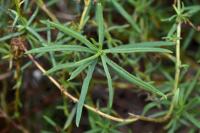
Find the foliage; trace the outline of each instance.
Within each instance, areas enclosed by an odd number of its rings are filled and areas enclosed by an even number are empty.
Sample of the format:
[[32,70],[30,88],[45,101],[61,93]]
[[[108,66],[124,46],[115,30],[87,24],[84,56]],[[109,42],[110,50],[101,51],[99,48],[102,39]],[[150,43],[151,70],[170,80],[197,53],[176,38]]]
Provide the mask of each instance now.
[[[102,0],[95,1],[87,0],[78,2],[72,1],[67,3],[73,5],[71,11],[78,15],[79,17],[68,20],[70,15],[68,9],[61,5],[63,1],[53,0],[45,1],[41,0],[35,1],[28,0],[24,1],[16,0],[13,2],[2,0],[0,7],[0,15],[3,19],[0,23],[0,55],[2,67],[0,78],[5,72],[14,73],[7,76],[15,81],[11,84],[15,94],[13,101],[15,106],[13,110],[7,98],[9,88],[7,78],[2,78],[1,105],[0,110],[7,113],[11,121],[20,120],[23,115],[24,105],[29,101],[24,101],[23,93],[28,90],[24,89],[26,78],[32,79],[30,75],[25,78],[26,73],[33,70],[32,60],[29,55],[34,55],[34,57],[39,63],[45,61],[49,64],[43,76],[52,76],[66,89],[64,90],[75,96],[80,100],[73,105],[63,94],[56,103],[50,103],[53,108],[47,107],[42,113],[42,117],[38,118],[46,124],[42,124],[42,132],[49,132],[45,130],[60,132],[71,132],[75,129],[74,120],[77,127],[81,126],[82,120],[87,116],[89,128],[86,133],[106,132],[107,133],[111,132],[115,133],[122,132],[118,129],[125,127],[128,123],[116,123],[111,119],[105,119],[97,114],[103,112],[110,116],[118,116],[117,109],[115,110],[113,105],[118,102],[114,99],[116,91],[122,87],[115,84],[122,82],[124,86],[132,85],[130,92],[148,94],[148,100],[140,114],[134,114],[130,111],[130,117],[135,117],[139,120],[145,121],[162,122],[167,123],[164,129],[168,132],[176,132],[186,126],[192,132],[197,131],[200,127],[200,114],[198,110],[200,105],[199,90],[199,83],[200,72],[199,67],[200,53],[200,43],[197,23],[200,21],[197,15],[200,9],[199,2],[196,0],[190,2],[177,0],[174,3],[151,0],[129,0],[125,1],[109,0],[108,1]],[[103,83],[107,85],[108,91],[107,105],[103,107],[94,101],[92,93],[96,86],[102,85],[104,89]],[[88,111],[88,115],[85,115],[83,108],[85,104],[96,108],[96,111]],[[56,119],[55,114],[61,110],[66,122]],[[64,12],[68,12],[68,16],[56,15],[58,6]],[[20,130],[24,131],[28,124],[22,122]],[[174,9],[174,13],[168,11]],[[57,89],[51,87],[52,91]],[[195,45],[195,50],[191,48]],[[132,129],[128,129],[130,133]],[[25,48],[29,49],[27,52]]]

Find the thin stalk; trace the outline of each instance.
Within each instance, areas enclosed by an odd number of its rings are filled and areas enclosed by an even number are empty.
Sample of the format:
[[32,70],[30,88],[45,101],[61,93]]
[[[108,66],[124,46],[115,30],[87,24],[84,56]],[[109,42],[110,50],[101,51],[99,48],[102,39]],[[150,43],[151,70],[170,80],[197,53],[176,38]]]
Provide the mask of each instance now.
[[15,0],[15,3],[17,12],[19,15],[20,17],[20,0]]
[[84,26],[86,22],[85,23],[86,19],[85,21],[87,15],[90,8],[90,6],[91,0],[84,0],[84,4],[85,4],[82,15],[81,16],[79,27],[79,31],[81,31]]
[[[167,121],[170,117],[174,107],[174,100],[173,100],[172,100],[169,111],[168,112],[165,116],[156,118],[147,117],[139,115],[129,114],[132,116],[129,118],[125,119],[118,117],[112,116],[108,114],[102,112],[96,108],[90,106],[86,104],[84,104],[84,107],[91,111],[96,112],[94,113],[98,114],[103,117],[117,122],[133,122],[139,120],[141,120],[146,121],[159,123]],[[176,73],[174,87],[173,92],[177,90],[178,88],[180,73],[180,63],[181,65],[180,56],[180,45],[181,27],[181,22],[180,22],[177,27],[177,35],[178,39],[176,43],[177,43],[176,46]],[[79,101],[76,97],[73,96],[69,93],[52,77],[48,75],[47,76],[55,86],[57,86],[60,91],[66,96],[76,103]],[[28,56],[37,67],[40,70],[44,73],[46,73],[46,70],[35,60],[31,54],[28,54]],[[97,57],[101,54],[101,51],[100,51],[94,56],[98,56]],[[27,50],[24,46],[24,50],[27,51]],[[172,98],[174,99],[174,97]]]
[[[176,60],[175,71],[175,75],[174,88],[172,90],[172,94],[175,94],[175,93],[178,89],[179,85],[180,75],[181,61],[180,52],[181,36],[181,27],[182,23],[180,19],[178,22],[176,31],[177,31],[176,49]],[[146,121],[154,122],[158,123],[167,121],[171,116],[172,113],[175,106],[174,102],[175,98],[175,95],[174,95],[172,99],[170,107],[168,111],[165,116],[157,118],[153,118],[142,116],[130,114],[133,116],[137,118],[138,116],[138,119]],[[179,11],[181,8],[181,0],[176,0],[177,6]]]
[[[181,63],[180,51],[181,35],[181,28],[182,22],[180,22],[182,21],[178,22],[177,27],[177,32],[176,49],[176,62],[175,75],[174,88],[172,90],[172,94],[175,94],[175,93],[177,90],[179,86],[180,73]],[[144,121],[147,121],[159,123],[166,121],[170,118],[172,113],[175,106],[174,102],[175,96],[176,95],[174,95],[171,102],[171,104],[169,110],[165,116],[158,118],[153,118],[142,116],[131,114],[130,115]],[[178,7],[180,10],[180,0],[176,1],[178,2]]]
[[[118,117],[112,116],[103,112],[101,112],[98,108],[92,107],[86,104],[84,104],[84,107],[98,114],[103,117],[114,121],[121,122],[133,122],[139,120],[155,122],[164,122],[168,120],[171,116],[172,113],[175,106],[174,102],[175,96],[173,96],[170,107],[168,111],[165,116],[156,118],[141,116],[142,115],[137,115],[131,114],[132,117],[125,119]],[[174,86],[172,90],[172,93],[176,92],[179,86],[180,74],[181,59],[180,54],[180,47],[181,39],[180,41],[181,35],[181,27],[182,23],[180,19],[178,22],[176,31],[177,31],[176,50],[176,58],[175,75]],[[72,100],[76,103],[79,101],[78,99],[69,93],[68,93],[66,89],[64,89],[62,85],[61,85],[51,76],[47,75],[47,76],[54,85],[56,85],[59,90],[66,96]],[[28,54],[28,56],[33,62],[37,67],[39,69],[44,73],[46,73],[46,70],[35,60],[31,54]],[[84,21],[83,21],[85,17],[84,12],[82,15],[82,19],[80,23],[81,27],[80,25],[81,29],[83,27],[82,24],[84,25]],[[181,0],[178,0],[176,1],[178,9],[180,9],[181,8],[180,1]],[[102,51],[100,51],[94,56],[97,57],[100,55],[101,55]],[[25,47],[24,49],[26,51],[27,51]],[[86,6],[85,8],[87,8]]]
[[[181,36],[181,27],[182,23],[179,19],[179,21],[177,25],[177,33],[176,48],[176,65],[175,76],[174,87],[172,91],[173,94],[175,94],[175,93],[178,89],[179,85],[180,75],[181,61],[180,52]],[[174,107],[174,102],[175,96],[173,96],[171,103],[170,108],[166,116],[166,117],[170,117],[171,113],[172,114]],[[177,0],[176,3],[177,1],[178,10],[180,10],[181,6],[181,0]]]
[[174,90],[172,91],[176,91],[178,88],[180,73],[181,62],[180,55],[180,44],[181,30],[181,22],[179,22],[177,26],[177,38],[178,38],[176,42],[176,70],[175,79]]
[[36,3],[49,17],[52,21],[57,22],[58,22],[58,20],[54,14],[49,10],[48,9],[43,0],[37,0]]

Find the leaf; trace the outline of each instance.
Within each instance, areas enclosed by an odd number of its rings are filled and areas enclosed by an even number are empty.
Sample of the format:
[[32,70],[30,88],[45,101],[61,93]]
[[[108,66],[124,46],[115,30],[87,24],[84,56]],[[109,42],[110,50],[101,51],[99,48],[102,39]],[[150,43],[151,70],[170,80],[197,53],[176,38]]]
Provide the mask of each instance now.
[[82,113],[83,105],[84,105],[85,97],[86,97],[89,86],[90,81],[92,77],[92,75],[93,73],[97,62],[95,62],[89,66],[87,74],[83,82],[82,88],[81,90],[81,94],[78,102],[76,116],[76,125],[79,126],[80,121]]
[[44,46],[46,45],[43,44],[44,40],[36,31],[36,30],[32,28],[27,26],[26,29],[26,30],[34,36],[41,42],[43,43],[40,43]]
[[200,106],[200,97],[196,96],[198,97],[195,97],[191,99],[189,99],[188,104],[187,103],[186,107],[188,110],[193,110],[195,108]]
[[112,0],[113,5],[115,6],[118,11],[131,25],[139,34],[141,31],[139,27],[132,17],[126,12],[123,8],[116,0]]
[[197,127],[200,128],[200,121],[197,119],[192,115],[186,112],[185,111],[184,115],[189,121]]
[[10,51],[3,48],[0,48],[0,53],[4,54],[8,54],[9,52]]
[[102,45],[103,45],[104,37],[104,24],[103,15],[103,11],[101,3],[98,3],[97,5],[97,9],[96,13],[97,11],[96,15],[98,26],[98,32],[99,44]]
[[88,40],[82,35],[78,33],[75,31],[74,31],[71,29],[61,24],[56,23],[48,21],[46,22],[49,23],[51,26],[56,28],[68,35],[73,37],[78,40],[84,44],[88,47],[94,50],[96,50],[96,47]]
[[199,5],[195,5],[193,6],[188,6],[183,9],[186,11],[187,11],[187,15],[191,16],[190,17],[194,15],[196,13],[200,11],[200,6]]
[[67,120],[64,125],[64,128],[62,129],[66,130],[70,125],[71,124],[76,112],[76,107],[74,107],[70,113]]
[[117,47],[113,48],[104,50],[105,53],[129,53],[144,52],[153,52],[168,53],[172,53],[172,51],[162,48],[155,48],[151,47],[147,48],[148,47],[136,48],[120,48]]
[[104,50],[105,53],[125,53],[140,52],[157,52],[168,53],[172,53],[171,51],[163,48],[153,48],[156,47],[167,46],[171,46],[175,44],[174,42],[173,42],[158,41],[154,42],[144,42],[132,44],[128,44],[119,46],[109,49]]
[[27,26],[29,26],[33,21],[38,13],[39,9],[38,11],[38,7],[37,7],[33,14],[31,16],[27,23]]
[[175,25],[174,23],[168,33],[166,38],[170,38],[171,37],[175,34],[177,26],[176,22]]
[[102,131],[102,129],[100,128],[94,128],[96,129],[91,129],[91,130],[84,132],[87,133],[98,133]]
[[112,80],[110,75],[109,70],[106,63],[105,55],[104,55],[102,56],[101,57],[101,58],[104,69],[107,79],[108,84],[109,96],[109,104],[108,104],[111,109],[113,102],[113,100],[114,92],[112,84]]
[[112,127],[109,131],[109,132],[116,133],[122,133],[116,129],[112,129]]
[[4,36],[0,38],[0,42],[2,42],[8,40],[8,39],[16,37],[21,35],[25,32],[17,32],[13,33],[9,33],[9,34]]
[[[9,9],[10,13],[11,11],[11,14],[15,15],[13,17],[15,16],[16,17],[12,19],[14,19],[12,26],[13,27],[15,27],[17,22],[19,18],[19,14],[14,10]],[[12,15],[11,16],[12,18]]]
[[90,17],[89,12],[90,14],[91,7],[92,3],[91,5],[92,2],[90,1],[85,1],[84,4],[85,2],[85,6],[82,13],[79,24],[79,30],[82,30],[89,19]]
[[45,72],[47,73],[44,74],[49,74],[57,71],[63,69],[67,69],[72,68],[78,66],[74,63],[66,63],[64,64],[58,64],[52,68]]
[[146,105],[145,106],[143,110],[142,115],[144,115],[150,110],[153,108],[158,106],[158,103],[154,102],[152,102]]
[[200,71],[199,69],[197,73],[190,83],[184,95],[184,99],[187,100],[189,96],[195,87],[196,83],[197,85],[198,79],[200,76]]
[[42,129],[41,133],[54,133],[54,132],[43,130]]
[[90,61],[85,63],[84,63],[81,65],[76,69],[72,72],[70,78],[67,80],[69,81],[73,79],[77,76],[87,67],[92,63],[95,61]]
[[121,45],[116,48],[141,48],[148,47],[146,48],[151,47],[156,47],[169,46],[173,46],[176,44],[174,42],[164,41],[155,41],[151,42],[144,42],[129,44]]
[[59,64],[52,68],[47,71],[46,74],[48,74],[52,73],[61,69],[67,68],[71,68],[76,67],[85,63],[89,61],[93,60],[98,57],[98,54],[96,54],[94,55],[89,57],[81,60],[77,62],[71,63]]
[[150,84],[146,82],[145,82],[138,78],[132,75],[121,67],[108,58],[106,56],[106,61],[108,65],[109,65],[122,77],[128,81],[135,84],[136,85],[141,87],[146,90],[151,92],[157,94],[166,98],[166,96],[160,91]]
[[195,34],[196,33],[194,29],[190,29],[190,30],[184,38],[184,41],[182,45],[182,49],[185,51],[188,47],[192,41],[193,37]]
[[51,126],[56,127],[57,125],[52,119],[45,115],[43,117]]
[[86,47],[75,45],[66,45],[52,44],[54,45],[50,45],[43,47],[37,48],[27,51],[26,54],[37,53],[45,52],[60,51],[71,51],[84,52],[88,52],[92,53],[93,51]]

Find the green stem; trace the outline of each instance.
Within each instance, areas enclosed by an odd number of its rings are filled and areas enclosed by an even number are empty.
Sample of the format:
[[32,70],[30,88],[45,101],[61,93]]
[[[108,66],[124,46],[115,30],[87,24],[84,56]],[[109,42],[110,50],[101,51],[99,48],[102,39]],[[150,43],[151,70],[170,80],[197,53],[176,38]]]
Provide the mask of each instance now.
[[[175,93],[178,89],[179,85],[180,76],[181,60],[180,53],[181,33],[181,27],[182,23],[180,19],[179,22],[178,22],[176,31],[177,31],[176,49],[176,62],[175,75],[174,88],[172,89],[172,93],[175,94]],[[169,119],[171,116],[175,106],[174,102],[175,100],[175,95],[173,95],[173,96],[170,107],[167,113],[164,117],[153,119],[155,118],[151,118],[140,116],[139,119],[141,120],[155,122],[163,122]],[[180,10],[181,9],[180,0],[178,0],[177,3],[178,10]]]
[[43,0],[37,0],[35,1],[38,6],[46,13],[53,22],[58,22],[58,20],[54,14],[48,9]]
[[[182,22],[180,22],[182,21],[178,22],[177,29],[177,34],[176,49],[176,69],[175,76],[174,87],[172,91],[173,94],[175,94],[176,90],[177,92],[179,86],[180,72],[181,63],[180,52],[180,43],[181,39],[180,41],[181,35],[181,26]],[[146,121],[154,122],[158,123],[166,121],[170,118],[172,113],[175,106],[174,102],[175,100],[175,95],[174,95],[172,99],[171,104],[169,110],[165,116],[164,117],[156,118],[151,118],[142,116],[138,116],[138,119]],[[179,10],[180,9],[180,5],[179,3],[178,6]],[[178,0],[178,3],[181,1],[179,0]]]
[[17,12],[19,15],[20,17],[20,0],[15,0],[15,3]]
[[[180,51],[181,35],[181,27],[182,23],[180,20],[177,25],[177,33],[176,48],[176,65],[175,76],[174,87],[172,91],[173,94],[175,94],[175,93],[178,89],[179,85],[180,75],[181,62]],[[174,103],[175,95],[174,95],[171,102],[170,108],[166,116],[166,118],[169,118],[171,115],[175,106]],[[182,9],[181,8],[180,1],[182,0],[178,0],[177,3],[178,10]]]
[[178,37],[176,44],[176,70],[175,79],[174,90],[175,92],[178,88],[180,73],[180,68],[181,64],[180,53],[180,44],[181,30],[181,22],[179,22],[177,26],[177,39]]
[[83,12],[81,16],[79,27],[79,31],[81,31],[83,28],[86,22],[85,21],[87,20],[85,20],[90,8],[90,6],[91,0],[84,0],[85,5],[84,8]]

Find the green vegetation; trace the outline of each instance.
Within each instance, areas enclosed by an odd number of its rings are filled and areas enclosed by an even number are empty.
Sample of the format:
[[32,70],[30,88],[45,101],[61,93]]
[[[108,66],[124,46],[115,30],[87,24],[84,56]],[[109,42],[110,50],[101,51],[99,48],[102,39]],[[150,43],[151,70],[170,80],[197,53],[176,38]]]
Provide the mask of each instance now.
[[[1,85],[0,94],[1,98],[0,107],[0,117],[2,117],[3,128],[2,131],[15,132],[66,132],[109,133],[134,132],[136,129],[129,127],[142,120],[146,124],[153,123],[153,126],[161,122],[160,132],[167,132],[172,133],[186,130],[191,133],[196,132],[200,129],[200,89],[200,53],[199,24],[200,3],[196,0],[187,1],[181,0],[174,0],[174,2],[157,0],[129,0],[125,1],[113,0],[98,0],[94,1],[90,0],[76,1],[54,0],[42,1],[44,0],[0,0],[0,15],[1,19],[0,24],[0,81]],[[127,91],[138,96],[126,100],[126,106],[133,109],[140,108],[139,113],[132,110],[128,110],[124,112],[120,112],[123,103],[121,98],[115,95],[123,91]],[[147,129],[138,129],[142,132],[157,132],[157,130]],[[143,104],[141,109],[140,104],[132,105],[133,100],[137,101],[140,100]],[[145,98],[139,97],[144,94]]]

